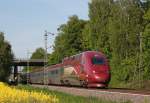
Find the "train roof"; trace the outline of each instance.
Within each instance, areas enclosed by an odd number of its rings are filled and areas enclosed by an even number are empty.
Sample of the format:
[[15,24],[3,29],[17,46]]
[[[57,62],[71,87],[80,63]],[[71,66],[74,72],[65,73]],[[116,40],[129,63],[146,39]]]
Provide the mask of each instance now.
[[52,66],[43,67],[39,69],[36,69],[29,73],[39,72],[44,70],[45,67],[45,69],[49,69],[56,68],[62,66],[62,63],[58,63],[60,64],[50,65]]
[[74,55],[63,58],[65,59],[78,56],[86,53],[99,53],[103,55],[103,53],[98,51],[84,51],[84,52]]
[[[50,69],[55,68],[62,66],[63,66],[63,62],[67,61],[72,60],[75,58],[81,57],[83,54],[89,54],[98,53],[103,56],[105,55],[101,52],[97,51],[84,51],[84,52],[74,55],[67,57],[65,57],[62,61],[62,63],[56,64],[46,67],[46,69]],[[29,73],[37,72],[42,71],[43,71],[44,67],[41,68],[36,70],[35,70]]]

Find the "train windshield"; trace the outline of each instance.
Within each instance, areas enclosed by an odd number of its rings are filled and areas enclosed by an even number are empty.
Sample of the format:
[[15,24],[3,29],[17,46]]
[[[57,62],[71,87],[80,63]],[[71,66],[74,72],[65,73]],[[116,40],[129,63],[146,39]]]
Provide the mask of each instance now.
[[100,57],[98,57],[94,56],[92,59],[92,64],[97,65],[101,65],[105,64],[104,58]]

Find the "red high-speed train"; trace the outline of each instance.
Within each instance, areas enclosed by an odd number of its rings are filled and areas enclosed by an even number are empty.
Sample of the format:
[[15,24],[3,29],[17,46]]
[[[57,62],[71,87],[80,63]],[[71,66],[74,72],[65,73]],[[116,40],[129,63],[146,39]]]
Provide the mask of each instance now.
[[30,73],[29,79],[30,83],[34,84],[43,84],[52,85],[50,84],[57,85],[70,85],[74,86],[93,87],[107,87],[111,77],[109,65],[105,55],[103,53],[94,51],[87,51],[73,56],[64,58],[62,62],[62,63],[50,66],[44,69],[43,69],[36,71]]

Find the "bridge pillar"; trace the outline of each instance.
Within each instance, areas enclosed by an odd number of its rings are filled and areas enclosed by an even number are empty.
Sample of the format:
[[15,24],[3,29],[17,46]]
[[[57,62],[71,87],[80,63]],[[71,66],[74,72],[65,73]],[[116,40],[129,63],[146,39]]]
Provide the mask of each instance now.
[[18,67],[16,66],[14,66],[14,81],[17,86],[18,83]]

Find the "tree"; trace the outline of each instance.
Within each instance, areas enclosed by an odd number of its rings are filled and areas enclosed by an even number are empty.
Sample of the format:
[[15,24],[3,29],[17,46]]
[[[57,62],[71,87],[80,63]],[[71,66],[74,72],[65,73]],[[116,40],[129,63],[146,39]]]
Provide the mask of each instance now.
[[11,67],[12,65],[11,66],[13,59],[13,54],[11,49],[11,45],[6,41],[5,42],[4,33],[0,32],[0,81],[7,81],[9,75],[10,75],[11,71]]
[[45,50],[44,49],[40,47],[41,48],[37,48],[33,54],[32,53],[31,59],[44,59],[45,54]]
[[92,50],[96,50],[100,51],[99,50],[104,52],[109,58],[111,57],[111,53],[109,52],[111,52],[110,48],[109,39],[110,35],[108,31],[109,30],[108,25],[109,25],[109,21],[111,10],[111,5],[113,1],[114,0],[92,0],[91,4],[90,2],[89,5],[89,11],[90,25],[90,29],[91,37],[90,35],[92,42],[92,48],[93,46]]
[[75,15],[73,16],[71,16],[66,24],[61,25],[59,28],[59,33],[55,40],[54,50],[53,54],[51,54],[49,58],[51,59],[49,60],[53,60],[48,62],[52,63],[57,63],[61,62],[61,61],[64,57],[73,55],[81,52],[82,50],[83,52],[82,43],[82,31],[85,26],[86,22],[87,21],[81,20]]
[[92,50],[93,49],[92,42],[93,42],[91,38],[92,38],[92,37],[91,33],[92,34],[91,32],[89,20],[86,25],[85,26],[85,27],[82,32],[82,48],[84,51],[88,50]]
[[143,57],[144,61],[143,59],[144,67],[143,65],[144,69],[144,77],[147,81],[148,80],[150,79],[149,73],[150,75],[150,62],[149,64],[150,56],[149,58],[150,50],[150,5],[149,5],[147,10],[144,16],[144,19],[146,22],[145,28],[143,34],[143,46],[142,44],[143,48]]
[[139,35],[143,30],[143,19],[142,17],[144,13],[143,14],[143,9],[141,8],[139,4],[139,0],[117,0],[113,5],[111,11],[111,15],[112,15],[110,19],[109,31],[111,35],[110,39],[112,51],[112,54],[111,65],[113,73],[115,76],[116,77],[115,80],[127,82],[131,80],[136,77],[138,76],[132,74],[137,74],[137,73],[140,68],[139,69],[140,59],[140,44]]

